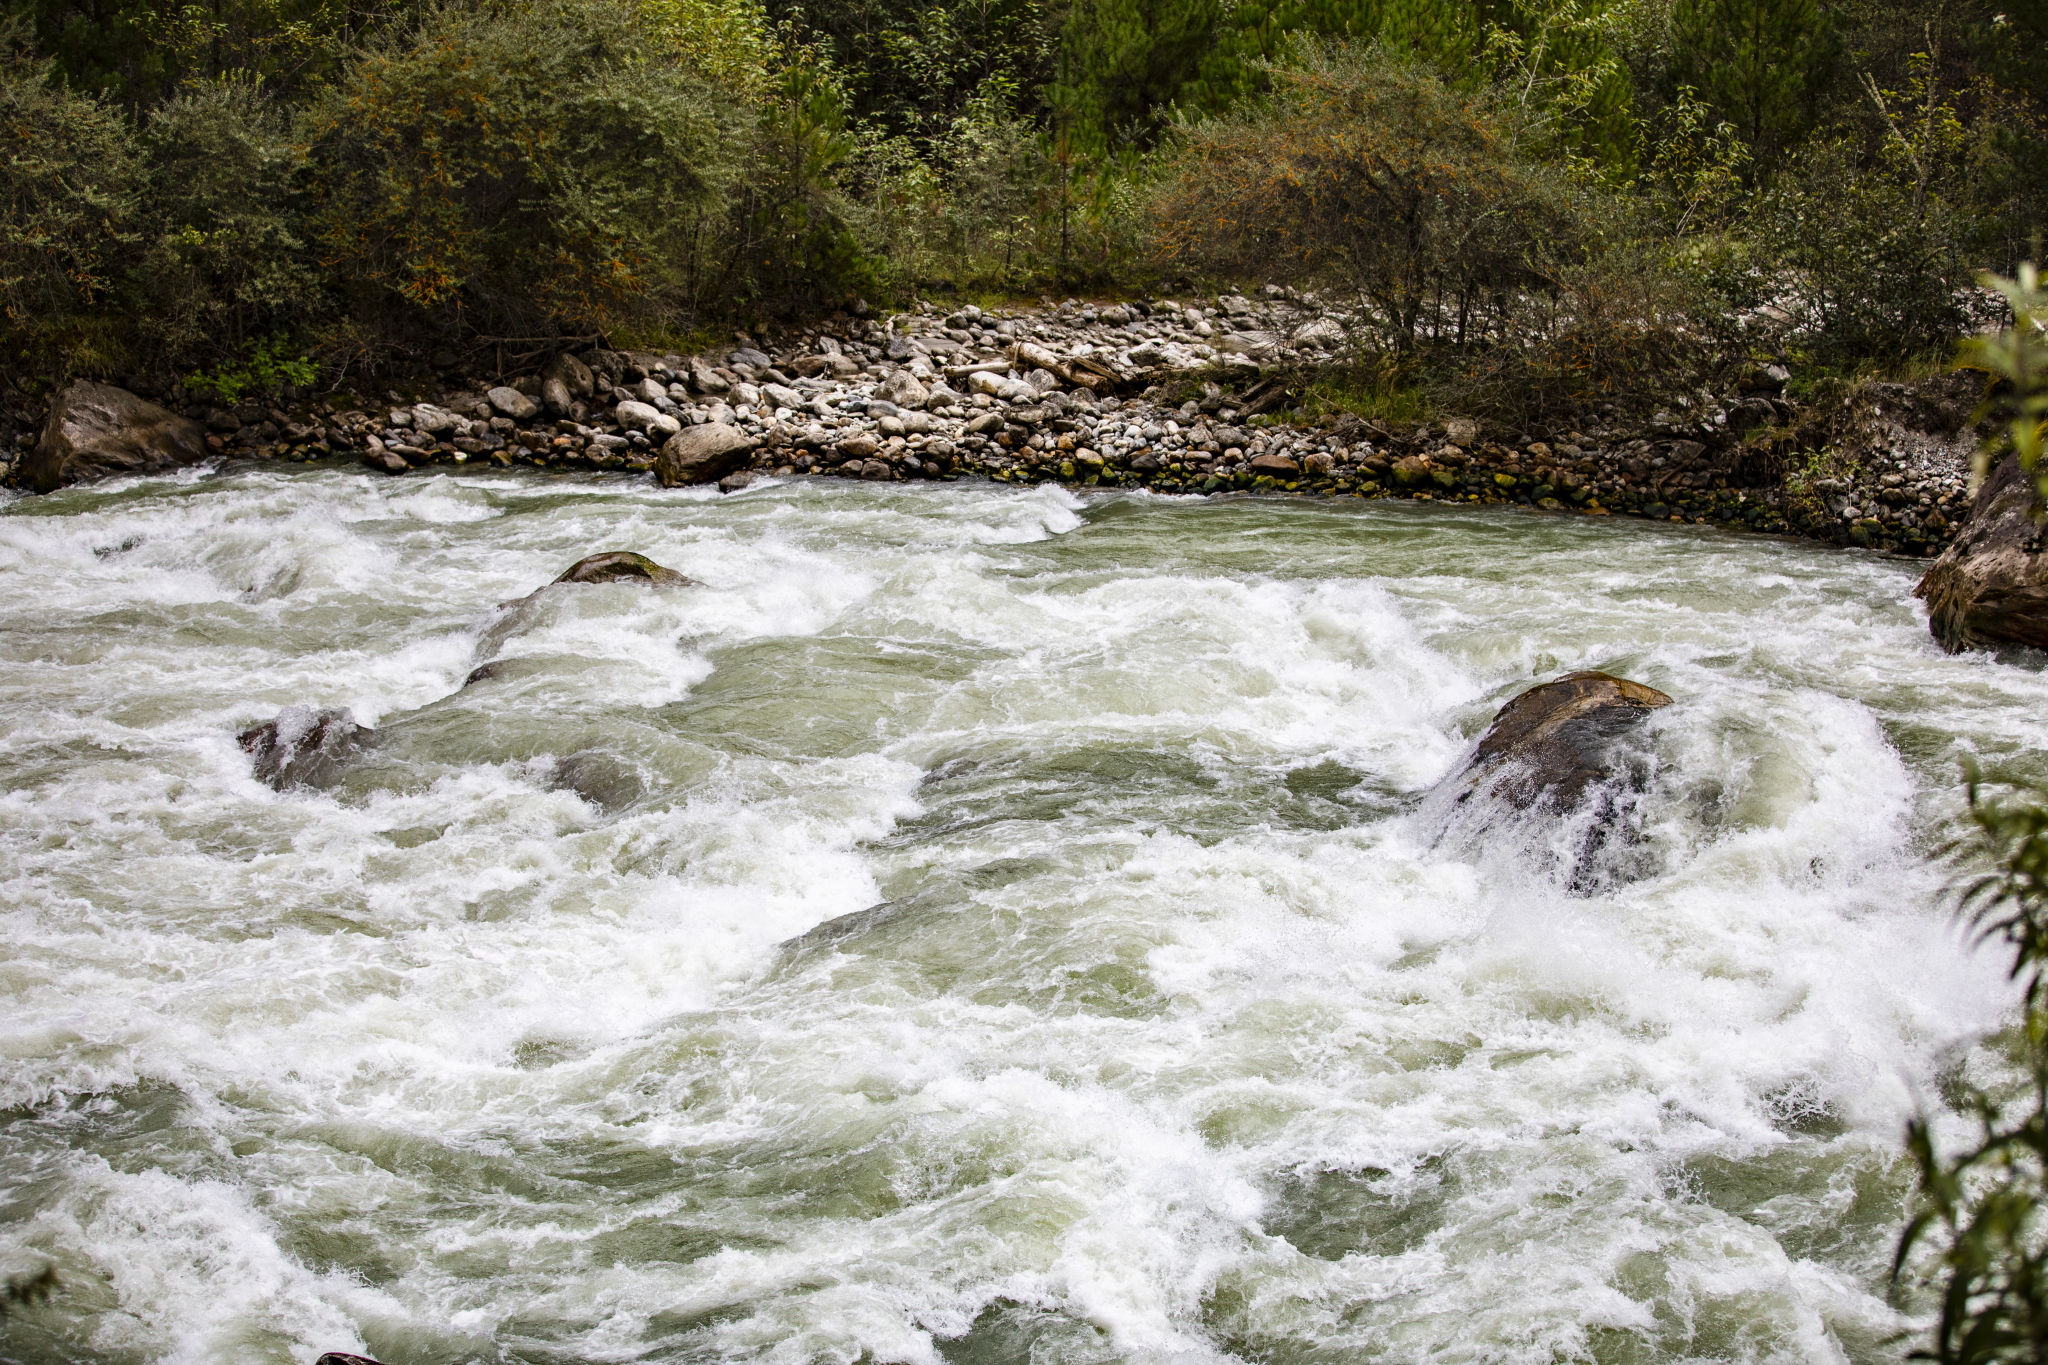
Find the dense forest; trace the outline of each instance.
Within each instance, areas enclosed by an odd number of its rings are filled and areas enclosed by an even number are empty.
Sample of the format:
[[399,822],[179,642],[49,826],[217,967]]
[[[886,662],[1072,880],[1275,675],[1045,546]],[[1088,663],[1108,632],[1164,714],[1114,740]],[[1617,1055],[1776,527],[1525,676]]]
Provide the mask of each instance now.
[[1530,389],[1609,392],[1740,353],[1762,328],[1789,333],[1817,364],[1850,368],[1942,353],[1974,325],[1972,280],[2026,256],[2048,182],[2048,0],[1237,0],[520,0],[206,0],[27,0],[0,31],[0,303],[6,371],[40,384],[71,374],[336,378],[457,366],[491,348],[591,339],[655,346],[788,315],[937,298],[1106,293],[1273,281],[1356,301],[1361,364],[1387,384],[1427,375],[1460,385],[1474,405]]

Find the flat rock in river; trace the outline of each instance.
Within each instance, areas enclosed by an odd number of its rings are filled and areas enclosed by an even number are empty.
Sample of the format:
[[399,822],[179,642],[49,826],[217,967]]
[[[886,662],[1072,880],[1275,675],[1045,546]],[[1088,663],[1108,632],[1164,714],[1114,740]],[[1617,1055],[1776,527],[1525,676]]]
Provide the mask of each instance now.
[[695,581],[644,556],[633,552],[617,551],[590,556],[578,561],[550,584],[644,583],[652,586],[699,586]]
[[1928,604],[1930,630],[1945,650],[1953,653],[1970,646],[2009,642],[2048,649],[2048,557],[2043,554],[2042,506],[2031,474],[2021,468],[2017,456],[2008,456],[1983,483],[1960,535],[1935,562],[1913,591]]
[[117,475],[160,472],[197,463],[208,456],[203,425],[178,415],[120,388],[80,380],[67,387],[53,403],[36,446],[24,462],[23,481],[37,492],[46,493],[68,484]]

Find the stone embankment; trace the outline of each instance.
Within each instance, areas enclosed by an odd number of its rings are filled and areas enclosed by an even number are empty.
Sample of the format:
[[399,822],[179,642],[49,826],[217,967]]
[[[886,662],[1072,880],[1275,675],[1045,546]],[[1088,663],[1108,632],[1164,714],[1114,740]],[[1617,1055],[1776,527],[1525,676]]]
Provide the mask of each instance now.
[[[1675,394],[1649,419],[1631,419],[1609,407],[1560,424],[1520,429],[1469,419],[1399,424],[1336,414],[1309,421],[1296,405],[1306,383],[1346,345],[1342,322],[1271,286],[1261,297],[1049,307],[1000,313],[926,308],[884,322],[838,315],[815,327],[691,357],[594,349],[555,355],[540,372],[365,402],[333,399],[282,406],[170,404],[203,426],[212,453],[289,461],[351,456],[390,474],[468,463],[654,473],[668,483],[713,482],[731,492],[765,476],[901,481],[981,476],[1005,482],[1143,488],[1182,494],[1254,493],[1523,504],[1559,514],[1622,515],[1795,534],[1911,555],[1938,554],[1965,513],[1973,399],[1967,379],[1870,388],[1823,411],[1791,402],[1783,365],[1759,363],[1725,394]],[[34,427],[18,418],[11,470],[33,464]]]

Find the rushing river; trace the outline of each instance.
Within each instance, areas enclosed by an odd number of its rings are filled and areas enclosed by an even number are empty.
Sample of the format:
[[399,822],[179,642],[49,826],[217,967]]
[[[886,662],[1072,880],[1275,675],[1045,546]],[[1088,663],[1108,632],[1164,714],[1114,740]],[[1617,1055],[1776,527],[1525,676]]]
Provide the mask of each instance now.
[[[1907,1191],[1902,1124],[1973,1067],[2013,1002],[1997,952],[1968,953],[1943,906],[1961,757],[2034,766],[2048,746],[2048,683],[2031,657],[1941,656],[1910,596],[1912,564],[1700,529],[1401,504],[1095,497],[967,484],[911,490],[823,480],[720,497],[624,480],[239,469],[109,484],[0,508],[0,1273],[57,1266],[59,1293],[0,1324],[0,1359],[29,1362],[307,1362],[320,1349],[366,1350],[393,1365],[664,1360],[1092,1365],[1096,1362],[1899,1360],[1911,1346],[1886,1274]],[[1640,730],[1655,767],[1630,871],[1575,894],[1540,823],[1447,840],[1424,799],[1509,696],[1580,667],[1621,672],[1675,697]],[[279,795],[254,779],[235,732],[292,704],[351,707],[378,742],[334,787]],[[685,572],[702,588],[570,587],[506,608],[586,553],[623,547]]]

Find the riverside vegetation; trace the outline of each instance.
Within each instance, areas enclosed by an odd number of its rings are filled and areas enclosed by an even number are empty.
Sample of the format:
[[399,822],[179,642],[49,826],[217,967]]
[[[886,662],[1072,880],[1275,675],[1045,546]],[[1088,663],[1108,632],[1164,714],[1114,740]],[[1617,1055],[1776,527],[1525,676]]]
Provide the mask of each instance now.
[[[993,332],[1042,331],[1112,355],[1117,396],[1165,403],[1120,414],[1150,448],[963,430],[986,413],[938,417],[962,470],[1196,489],[1271,487],[1520,500],[1791,531],[1911,554],[1936,554],[1952,536],[1975,391],[1927,377],[1998,304],[1970,283],[1980,267],[2010,269],[2040,211],[2039,15],[2030,7],[1819,6],[1812,0],[1653,0],[1616,4],[1143,5],[755,8],[743,0],[644,0],[626,22],[583,1],[223,11],[203,21],[40,1],[6,30],[6,233],[0,240],[0,456],[25,452],[71,377],[111,380],[210,424],[228,447],[277,452],[360,442],[413,428],[368,417],[509,385],[538,401],[546,370],[567,360],[622,388],[690,356],[735,384],[734,348],[790,364],[823,348],[862,355],[820,415],[832,437],[893,343],[931,352],[941,320],[990,305],[985,327],[942,329],[986,361]],[[547,423],[456,434],[548,459],[626,467],[636,431],[609,390],[542,407]],[[1480,424],[1480,450],[1448,439],[1451,420]],[[468,403],[463,423],[522,420]],[[1211,440],[1249,416],[1268,429]]]

